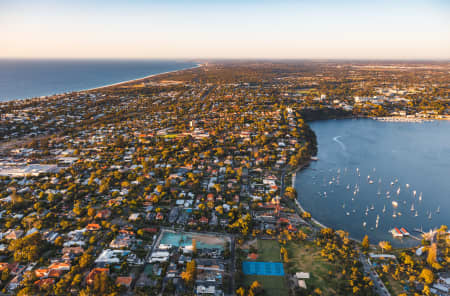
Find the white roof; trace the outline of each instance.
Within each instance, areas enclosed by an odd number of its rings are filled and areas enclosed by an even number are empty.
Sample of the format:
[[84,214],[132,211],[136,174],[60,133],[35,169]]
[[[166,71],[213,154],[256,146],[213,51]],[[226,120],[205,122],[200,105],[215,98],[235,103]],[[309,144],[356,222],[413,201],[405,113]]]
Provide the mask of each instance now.
[[310,273],[308,272],[297,272],[295,275],[296,278],[299,279],[309,279],[310,277]]

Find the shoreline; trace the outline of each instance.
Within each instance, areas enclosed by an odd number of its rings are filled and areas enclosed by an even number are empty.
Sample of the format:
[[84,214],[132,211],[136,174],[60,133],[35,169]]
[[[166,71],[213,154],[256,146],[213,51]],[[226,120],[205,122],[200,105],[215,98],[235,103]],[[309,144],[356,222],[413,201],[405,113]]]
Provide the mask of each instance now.
[[[310,159],[309,161],[299,167],[289,175],[291,175],[291,188],[292,186],[295,190],[296,177],[297,173],[302,170],[308,167],[311,161]],[[321,228],[329,228],[317,220],[311,215],[311,219],[310,219],[313,223],[317,225]],[[298,200],[298,191],[297,194],[297,198],[295,199],[295,203],[299,210],[303,213],[303,212],[307,212],[302,206]]]
[[110,87],[119,86],[123,84],[134,83],[161,75],[172,73],[174,73],[186,70],[199,68],[205,65],[203,64],[198,64],[192,67],[189,67],[176,70],[168,71],[149,75],[142,77],[124,81],[119,82],[101,86],[92,88],[75,91],[74,92],[80,93],[84,92],[88,92]]
[[198,62],[195,66],[169,71],[153,74],[142,77],[122,81],[110,84],[100,86],[92,88],[62,92],[49,95],[45,95],[32,97],[27,97],[15,99],[7,100],[0,100],[0,104],[10,103],[12,102],[17,103],[31,101],[36,101],[34,100],[40,101],[46,99],[50,99],[54,97],[72,93],[81,93],[88,92],[121,85],[148,79],[156,76],[165,74],[174,73],[186,70],[199,68],[205,65]]

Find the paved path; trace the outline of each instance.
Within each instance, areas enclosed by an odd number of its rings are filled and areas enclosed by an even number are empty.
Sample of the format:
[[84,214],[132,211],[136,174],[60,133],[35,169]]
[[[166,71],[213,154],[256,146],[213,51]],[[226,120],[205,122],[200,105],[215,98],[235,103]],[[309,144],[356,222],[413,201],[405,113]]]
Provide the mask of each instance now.
[[371,266],[368,262],[367,258],[361,253],[359,255],[359,259],[362,264],[363,264],[364,274],[369,275],[374,284],[374,288],[377,294],[379,295],[386,296],[390,296],[389,292],[380,278],[377,273]]

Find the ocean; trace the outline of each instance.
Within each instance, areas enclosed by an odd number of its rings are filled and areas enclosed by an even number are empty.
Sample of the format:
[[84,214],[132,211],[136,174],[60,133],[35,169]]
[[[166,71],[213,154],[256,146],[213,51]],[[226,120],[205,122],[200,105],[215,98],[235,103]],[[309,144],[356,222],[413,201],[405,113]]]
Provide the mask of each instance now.
[[0,101],[6,101],[52,95],[66,92],[83,90],[140,78],[156,74],[172,71],[194,67],[198,64],[191,61],[169,60],[66,60],[22,59],[0,59]]
[[417,240],[405,238],[401,239],[394,239],[389,231],[395,227],[403,227],[416,237],[420,237],[420,233],[413,231],[421,228],[425,231],[448,224],[450,211],[450,183],[447,179],[450,175],[450,121],[438,121],[418,123],[408,122],[382,122],[369,119],[347,119],[311,122],[310,126],[316,132],[318,143],[318,161],[313,161],[310,166],[297,173],[295,186],[297,190],[299,201],[303,208],[319,221],[328,227],[348,231],[351,237],[361,239],[367,234],[372,244],[384,240],[392,241],[393,245],[406,247],[419,244]]

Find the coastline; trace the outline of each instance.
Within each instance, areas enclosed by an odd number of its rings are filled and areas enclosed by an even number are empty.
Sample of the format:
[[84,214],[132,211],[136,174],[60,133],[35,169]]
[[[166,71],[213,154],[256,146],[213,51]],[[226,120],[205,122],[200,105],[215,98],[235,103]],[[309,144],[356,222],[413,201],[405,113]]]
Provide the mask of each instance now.
[[101,86],[93,88],[74,91],[75,92],[79,93],[93,91],[102,89],[110,87],[118,86],[130,83],[134,83],[161,75],[165,74],[174,73],[186,70],[199,68],[203,66],[205,64],[197,64],[196,66],[184,68],[176,70],[168,71],[155,74],[148,75],[143,77],[133,79],[119,82]]
[[110,87],[118,86],[130,83],[134,83],[161,75],[178,72],[186,70],[199,68],[205,65],[198,62],[195,66],[183,68],[175,70],[158,73],[132,79],[118,82],[114,83],[91,88],[55,93],[50,95],[46,95],[30,97],[25,97],[16,99],[8,100],[0,100],[0,104],[4,104],[13,102],[16,103],[23,103],[33,101],[40,101],[45,99],[49,99],[66,94],[75,93],[82,93],[87,92],[94,91]]

